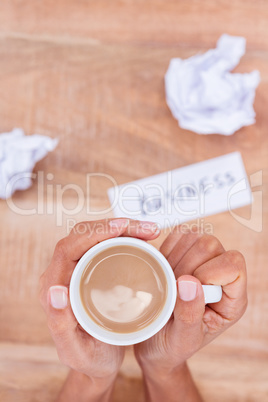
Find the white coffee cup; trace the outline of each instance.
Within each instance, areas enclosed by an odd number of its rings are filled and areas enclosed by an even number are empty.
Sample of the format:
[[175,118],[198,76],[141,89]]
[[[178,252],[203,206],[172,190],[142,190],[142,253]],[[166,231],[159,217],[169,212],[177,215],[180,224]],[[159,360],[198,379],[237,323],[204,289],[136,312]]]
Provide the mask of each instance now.
[[[104,241],[94,246],[84,254],[77,264],[73,272],[70,284],[70,301],[73,312],[77,320],[85,331],[97,339],[103,342],[114,345],[132,345],[143,341],[151,337],[161,330],[170,318],[175,306],[177,295],[177,288],[176,281],[173,270],[164,256],[156,248],[142,240],[129,237],[119,237]],[[147,326],[140,330],[129,333],[119,333],[110,331],[100,326],[89,316],[84,307],[80,295],[80,283],[82,275],[87,265],[93,257],[105,249],[115,246],[121,246],[123,245],[132,246],[143,250],[152,255],[161,266],[165,275],[167,282],[167,297],[163,309],[156,319]],[[222,296],[222,290],[221,286],[209,285],[202,285],[205,298],[205,303],[214,303],[220,301]]]

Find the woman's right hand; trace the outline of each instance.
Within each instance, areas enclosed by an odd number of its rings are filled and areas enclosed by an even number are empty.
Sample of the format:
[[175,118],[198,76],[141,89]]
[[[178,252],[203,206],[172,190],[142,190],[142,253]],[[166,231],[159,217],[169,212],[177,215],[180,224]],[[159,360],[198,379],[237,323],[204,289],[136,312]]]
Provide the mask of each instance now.
[[[167,259],[173,269],[177,281],[178,291],[177,301],[172,317],[163,329],[153,337],[142,343],[135,345],[136,356],[146,376],[168,376],[181,365],[198,350],[207,344],[232,325],[244,314],[247,305],[246,274],[245,260],[239,251],[226,251],[216,237],[208,235],[201,235],[197,233],[182,233],[179,228],[175,228],[174,232],[170,234],[159,249]],[[201,284],[222,285],[223,295],[220,302],[205,306],[204,295]]]

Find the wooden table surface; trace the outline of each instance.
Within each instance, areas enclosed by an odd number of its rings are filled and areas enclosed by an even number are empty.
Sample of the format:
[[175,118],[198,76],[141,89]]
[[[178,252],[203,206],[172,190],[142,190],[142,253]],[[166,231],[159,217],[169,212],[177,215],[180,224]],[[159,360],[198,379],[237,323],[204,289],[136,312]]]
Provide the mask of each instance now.
[[[264,221],[261,233],[242,225],[227,212],[206,219],[226,248],[239,249],[247,260],[249,304],[246,314],[237,324],[193,357],[189,363],[194,376],[206,401],[268,401],[268,317],[267,232],[268,129],[268,2],[264,0],[235,0],[231,1],[199,0],[166,1],[162,0],[101,0],[97,1],[73,0],[0,0],[0,132],[8,131],[15,127],[23,127],[27,134],[37,133],[59,138],[57,149],[36,165],[34,172],[44,179],[42,195],[37,193],[37,179],[29,190],[15,193],[13,204],[22,209],[35,208],[42,197],[45,212],[27,216],[16,213],[4,200],[0,200],[0,402],[53,401],[66,376],[67,369],[59,363],[46,324],[46,320],[38,301],[38,279],[50,260],[56,241],[65,235],[74,221],[104,216],[101,210],[109,206],[106,190],[112,184],[105,178],[93,179],[88,196],[96,216],[87,214],[86,202],[75,215],[66,213],[66,209],[74,209],[77,203],[76,193],[63,186],[73,183],[86,190],[86,173],[104,173],[112,176],[120,184],[234,151],[241,151],[248,175],[262,171],[263,185],[252,189],[263,191],[263,207],[254,210],[254,219]],[[171,57],[186,58],[215,46],[217,40],[223,32],[247,37],[247,52],[235,71],[248,72],[258,68],[261,74],[261,83],[257,90],[255,105],[257,124],[242,129],[230,137],[215,135],[201,136],[179,128],[165,102],[163,78]],[[115,390],[114,401],[143,401],[141,375],[129,348]],[[250,208],[243,208],[235,212],[249,218]],[[158,247],[166,234],[153,243]],[[64,189],[64,195],[55,189]]]

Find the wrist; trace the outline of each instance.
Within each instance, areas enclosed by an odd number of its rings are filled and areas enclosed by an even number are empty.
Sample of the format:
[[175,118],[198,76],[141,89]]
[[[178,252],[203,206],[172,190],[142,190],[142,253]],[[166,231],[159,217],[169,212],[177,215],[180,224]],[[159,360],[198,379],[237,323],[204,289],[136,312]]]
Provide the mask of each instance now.
[[151,365],[152,364],[147,364],[141,365],[141,367],[144,379],[148,381],[162,383],[166,383],[174,380],[172,379],[175,378],[180,378],[186,373],[188,373],[188,369],[187,362],[185,361],[173,367],[168,367],[164,365],[159,364],[159,365],[155,364]]
[[114,382],[116,378],[116,374],[111,376],[103,377],[93,377],[71,369],[69,373],[66,381],[62,389],[58,398],[57,402],[72,402],[75,400],[79,400],[79,402],[97,401],[108,401],[110,398],[112,393]]
[[88,376],[87,379],[90,384],[94,387],[101,390],[105,391],[112,387],[116,379],[118,373],[116,373],[111,375],[103,377]]
[[187,401],[198,402],[202,402],[202,399],[196,387],[186,362],[184,362],[168,371],[163,370],[154,371],[156,370],[147,370],[143,371],[143,376],[146,395],[146,401],[151,402],[161,402],[164,400],[171,402],[182,402]]
[[158,360],[157,356],[153,359],[149,359],[145,356],[139,353],[135,353],[137,362],[141,368],[144,377],[153,378],[159,378],[165,380],[165,378],[169,378],[173,376],[177,372],[181,372],[187,369],[187,363],[184,359],[180,361],[175,362],[172,358],[173,357],[164,359],[161,356]]

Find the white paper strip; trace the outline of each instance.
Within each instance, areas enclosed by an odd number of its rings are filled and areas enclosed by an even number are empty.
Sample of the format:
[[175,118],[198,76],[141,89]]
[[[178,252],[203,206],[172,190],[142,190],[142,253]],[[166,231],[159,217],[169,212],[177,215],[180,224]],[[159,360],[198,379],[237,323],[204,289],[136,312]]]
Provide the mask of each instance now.
[[229,154],[184,167],[108,189],[108,194],[114,213],[115,217],[125,216],[134,219],[147,220],[156,222],[162,227],[173,226],[184,222],[244,206],[252,202],[251,191],[241,156],[239,152]]

